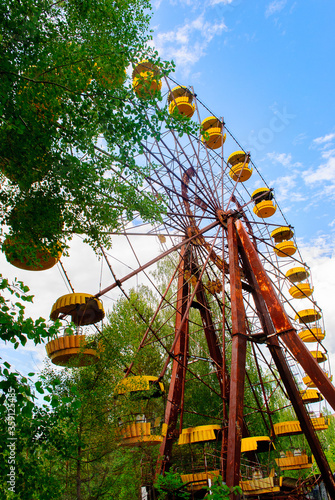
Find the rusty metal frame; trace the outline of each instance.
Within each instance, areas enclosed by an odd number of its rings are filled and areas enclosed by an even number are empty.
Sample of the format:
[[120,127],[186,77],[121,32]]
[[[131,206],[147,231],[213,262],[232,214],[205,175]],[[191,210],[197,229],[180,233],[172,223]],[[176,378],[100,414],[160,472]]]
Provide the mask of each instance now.
[[[333,407],[335,402],[335,389],[301,340],[291,323],[282,305],[250,239],[240,220],[233,221],[231,217],[228,221],[228,238],[231,238],[229,229],[234,223],[239,239],[239,250],[243,263],[243,267],[252,289],[252,293],[268,346],[301,426],[320,470],[323,479],[331,498],[335,498],[335,484],[332,473],[297,386],[280,345],[277,336],[273,332],[280,334],[283,341],[289,349],[296,360],[300,363],[324,396]],[[235,469],[239,468],[240,463],[234,463]],[[239,483],[236,478],[234,483],[228,485],[232,486]],[[231,288],[236,286],[231,280]]]
[[188,350],[188,329],[189,331],[188,319],[184,317],[188,310],[189,285],[185,277],[185,272],[189,266],[189,259],[184,245],[181,250],[178,277],[178,285],[176,311],[175,332],[179,332],[179,334],[173,350],[173,358],[172,371],[165,414],[165,422],[167,425],[167,431],[160,448],[160,459],[157,467],[157,471],[162,473],[169,469],[170,465],[172,446],[179,433],[176,429],[178,417],[180,415],[183,402],[183,398],[185,382],[185,375],[187,366]]
[[243,421],[243,408],[247,338],[246,333],[246,318],[243,301],[241,277],[240,273],[237,243],[237,236],[234,225],[234,221],[231,216],[228,220],[228,244],[231,298],[232,342],[229,407],[228,434],[227,451],[226,478],[226,484],[231,487],[239,484],[240,474],[241,444]]
[[286,313],[284,308],[275,291],[270,279],[267,275],[259,258],[249,238],[247,233],[240,220],[236,220],[235,226],[248,261],[250,268],[256,279],[259,285],[260,290],[273,324],[275,331],[280,337],[287,347],[293,356],[300,364],[313,381],[330,405],[335,411],[335,389],[331,382],[316,361],[306,346],[298,335]]
[[[157,465],[157,473],[163,473],[168,470],[171,464],[172,447],[182,428],[185,382],[188,358],[189,336],[188,314],[195,295],[210,356],[214,362],[224,406],[228,403],[228,427],[222,447],[222,473],[229,487],[238,485],[240,480],[241,438],[248,434],[243,418],[243,404],[246,373],[247,341],[266,343],[273,359],[319,468],[328,491],[335,499],[335,482],[320,443],[278,340],[278,336],[311,378],[329,403],[335,410],[335,389],[297,334],[289,319],[259,258],[257,249],[243,225],[236,212],[217,213],[217,221],[199,231],[188,203],[188,182],[194,171],[190,168],[183,175],[182,196],[190,226],[196,229],[192,235],[188,234],[182,243],[174,246],[174,250],[181,248],[178,277],[175,330],[175,339],[169,356],[173,359],[172,372],[165,415],[167,431],[160,448],[160,459]],[[230,375],[226,371],[224,345],[221,350],[219,339],[214,327],[208,302],[198,266],[192,255],[192,243],[189,250],[186,245],[193,241],[208,251],[206,264],[210,258],[221,269],[223,276],[229,272],[232,325],[232,354]],[[218,258],[212,248],[205,244],[201,234],[221,223],[223,232],[227,231],[229,269],[223,258]],[[248,328],[244,303],[243,290],[248,291],[253,297],[256,312],[262,325],[262,334],[253,335]],[[198,276],[198,282],[190,300],[190,286],[185,277],[186,269]],[[157,258],[133,271],[128,277],[134,275],[155,262]],[[162,255],[167,255],[173,250],[169,249]],[[109,289],[120,284],[115,282]],[[273,432],[273,425],[270,418],[270,426]]]

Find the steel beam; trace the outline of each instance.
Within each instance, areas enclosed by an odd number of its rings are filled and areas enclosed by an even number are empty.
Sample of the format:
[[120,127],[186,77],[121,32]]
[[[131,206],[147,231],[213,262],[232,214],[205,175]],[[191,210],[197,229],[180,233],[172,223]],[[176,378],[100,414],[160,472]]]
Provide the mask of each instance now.
[[215,368],[217,376],[220,386],[221,394],[223,390],[223,384],[222,361],[222,353],[220,343],[213,324],[210,308],[208,302],[202,282],[200,280],[196,293],[197,301],[201,306],[199,310],[208,347],[210,356],[213,360],[215,364]]
[[246,355],[246,320],[242,294],[242,290],[237,243],[237,236],[234,224],[234,219],[230,217],[227,224],[228,230],[228,245],[230,277],[231,299],[232,339],[232,352],[230,382],[229,407],[228,434],[226,476],[226,483],[230,488],[239,484],[240,476],[241,444],[243,421],[243,409]]
[[162,473],[169,469],[173,442],[176,437],[176,428],[179,414],[180,414],[185,381],[185,374],[187,365],[188,343],[188,319],[182,321],[188,306],[189,285],[185,278],[185,272],[188,267],[189,260],[184,246],[181,251],[179,267],[175,327],[175,332],[180,332],[174,348],[173,357],[172,371],[167,403],[165,413],[165,422],[167,425],[167,432],[160,447],[160,457],[157,469],[157,473]]
[[284,308],[276,293],[271,281],[265,272],[261,262],[257,253],[249,238],[247,233],[241,222],[237,220],[235,225],[241,242],[252,270],[256,278],[277,334],[279,334],[293,356],[299,363],[312,380],[331,406],[335,411],[335,389],[330,380],[323,371],[306,346],[298,335],[286,313]]
[[335,484],[332,473],[310,418],[305,407],[294,379],[282,350],[276,337],[269,337],[269,349],[287,391],[289,397],[298,419],[302,430],[308,442],[318,466],[327,490],[331,497],[335,499]]
[[301,428],[308,442],[319,468],[327,489],[332,498],[335,498],[335,484],[332,473],[311,420],[302,399],[298,388],[276,336],[272,335],[273,331],[277,324],[286,320],[281,317],[281,310],[277,311],[274,317],[271,314],[267,299],[269,295],[268,282],[268,277],[261,263],[257,268],[258,272],[257,276],[253,273],[252,262],[249,257],[251,252],[247,253],[245,250],[247,241],[252,247],[252,243],[245,231],[242,247],[240,251],[243,262],[245,273],[253,290],[252,294],[254,299],[255,305],[267,340],[267,344],[293,407],[301,426]]

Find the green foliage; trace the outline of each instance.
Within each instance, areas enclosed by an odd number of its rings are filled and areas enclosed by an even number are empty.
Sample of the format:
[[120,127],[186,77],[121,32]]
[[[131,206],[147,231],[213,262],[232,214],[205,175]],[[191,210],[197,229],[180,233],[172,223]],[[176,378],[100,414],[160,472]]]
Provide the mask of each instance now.
[[242,489],[238,486],[232,488],[228,487],[224,482],[223,484],[222,476],[214,476],[211,486],[207,488],[208,493],[206,497],[207,500],[220,500],[229,499],[232,492],[236,495],[240,495],[242,493]]
[[329,417],[329,426],[327,430],[322,431],[319,435],[322,446],[325,452],[326,457],[332,471],[335,471],[335,417],[332,415],[326,413],[328,412],[324,412],[324,416]]
[[[157,447],[139,449],[119,447],[119,439],[115,435],[120,417],[126,422],[134,412],[145,413],[148,417],[162,415],[163,401],[158,402],[158,414],[156,400],[134,401],[129,398],[115,398],[115,386],[123,377],[123,370],[128,360],[127,349],[135,351],[145,326],[138,319],[137,313],[130,308],[127,301],[119,300],[112,315],[112,326],[118,326],[118,332],[106,328],[99,342],[101,349],[100,359],[96,365],[78,370],[64,369],[59,373],[47,368],[35,383],[9,370],[10,365],[6,363],[1,384],[4,391],[0,413],[1,424],[0,453],[3,459],[1,464],[4,479],[7,473],[7,461],[6,438],[8,431],[6,424],[6,399],[13,390],[16,396],[16,436],[21,441],[17,449],[17,490],[23,491],[21,500],[39,500],[59,498],[76,499],[78,487],[83,498],[112,498],[123,500],[137,497],[144,471],[148,481],[152,483],[157,457]],[[131,292],[131,299],[143,316],[149,318],[151,314],[152,297],[145,287],[139,293]],[[36,402],[35,392],[42,396],[44,403]],[[6,490],[5,480],[0,486],[1,492]],[[144,371],[146,359],[139,360]],[[47,481],[47,474],[51,474],[51,480]]]
[[[154,51],[148,48],[149,3],[145,0],[83,2],[75,0],[56,2],[45,0],[21,2],[7,0],[0,5],[1,33],[0,42],[1,94],[0,111],[0,219],[7,227],[9,236],[2,245],[8,259],[19,258],[26,263],[39,263],[39,252],[49,251],[56,256],[75,232],[84,233],[87,241],[96,249],[100,243],[110,244],[108,233],[118,226],[121,217],[132,218],[139,213],[144,221],[158,220],[165,204],[142,190],[144,179],[149,170],[136,164],[134,157],[140,151],[140,142],[150,135],[158,135],[165,113],[155,108],[148,114],[148,109],[160,95],[139,99],[134,92],[125,72],[127,67],[142,59],[155,60],[161,74],[173,67],[160,61]],[[57,490],[52,480],[43,479],[52,469],[51,461],[66,451],[75,456],[71,439],[79,433],[67,433],[80,427],[77,418],[87,407],[87,400],[79,396],[76,386],[60,391],[53,382],[57,377],[41,378],[34,384],[5,363],[0,369],[0,380],[2,411],[6,413],[5,399],[12,390],[16,393],[17,427],[20,431],[21,448],[17,450],[23,498],[57,498],[64,489],[61,481]],[[33,301],[28,289],[20,280],[10,284],[1,276],[0,319],[0,339],[13,343],[16,348],[30,340],[37,344],[57,334],[59,323],[48,326],[42,317],[35,321],[25,317],[25,302]],[[35,393],[40,394],[46,403],[41,411],[35,402]],[[43,436],[45,440],[29,441],[30,436]],[[106,396],[99,393],[98,401],[106,401]],[[88,401],[97,401],[90,393]],[[52,488],[52,493],[40,488]],[[27,460],[28,455],[37,460]],[[48,443],[48,451],[42,447]]]
[[47,325],[45,319],[41,318],[34,320],[25,317],[25,303],[31,303],[33,298],[29,293],[29,288],[23,284],[23,282],[16,279],[11,283],[0,274],[0,288],[1,292],[0,299],[0,338],[5,341],[13,342],[15,350],[20,344],[25,345],[28,339],[33,340],[35,344],[41,343],[42,339],[54,336],[58,331],[61,322],[56,322],[51,325]]
[[[121,215],[131,220],[137,212],[146,221],[158,220],[164,208],[163,202],[141,189],[147,168],[136,164],[134,157],[139,152],[141,141],[152,135],[158,136],[165,113],[154,106],[149,114],[147,109],[161,96],[146,94],[145,99],[136,96],[125,72],[126,68],[139,60],[148,59],[156,63],[160,76],[173,68],[159,60],[156,53],[146,45],[150,37],[148,30],[150,3],[146,0],[80,2],[76,0],[57,2],[46,0],[19,2],[8,0],[0,4],[1,33],[0,130],[1,220],[8,225],[11,236],[23,251],[26,246],[47,247],[55,254],[61,241],[65,245],[64,235],[69,238],[74,232],[83,233],[94,248],[100,243],[109,244],[108,233],[119,225]],[[179,119],[171,119],[180,130],[189,126]]]
[[[161,367],[161,363],[162,355],[165,351],[161,348],[158,342],[151,343],[150,349],[143,349],[137,353],[137,349],[143,336],[150,324],[151,319],[157,306],[157,300],[151,290],[148,287],[141,285],[136,292],[132,289],[129,293],[129,300],[123,297],[118,300],[108,318],[108,325],[105,327],[104,332],[107,356],[111,350],[118,353],[116,362],[120,372],[120,378],[124,369],[133,361],[135,361],[134,373],[138,375],[156,375]],[[156,331],[160,325],[157,319],[151,326],[152,331]]]
[[[4,363],[5,368],[1,372],[0,386],[2,390],[0,398],[0,489],[6,496],[3,498],[19,498],[23,500],[28,500],[32,499],[41,500],[45,498],[55,499],[59,497],[63,490],[62,484],[57,481],[53,474],[54,469],[61,465],[52,463],[52,450],[48,436],[58,420],[53,417],[55,413],[53,407],[59,404],[58,395],[52,395],[52,406],[37,406],[34,391],[34,385],[32,381],[16,372],[9,372],[10,364]],[[39,393],[54,393],[57,385],[56,379],[46,384],[43,378],[35,383],[35,387]],[[7,477],[9,466],[15,466],[15,495],[8,490]],[[8,445],[14,443],[15,457],[10,456],[10,449]],[[16,496],[19,491],[21,496]]]
[[158,500],[165,500],[186,499],[190,498],[190,494],[186,491],[184,491],[185,486],[181,479],[180,475],[178,473],[168,472],[163,475],[159,475],[156,482],[154,486],[157,491],[158,495]]
[[[4,278],[0,274],[0,336],[1,340],[13,343],[16,350],[20,344],[24,346],[28,340],[34,341],[35,345],[40,343],[45,339],[53,336],[58,333],[60,325],[58,321],[48,326],[44,318],[39,318],[35,320],[25,317],[25,303],[31,303],[33,298],[29,293],[29,288],[20,281],[15,279],[11,284]],[[1,391],[0,400],[1,409],[5,411],[5,403],[7,395],[12,391],[15,391],[17,401],[16,404],[19,409],[17,419],[32,417],[35,406],[34,400],[35,398],[31,382],[26,377],[22,377],[17,371],[12,371],[10,363],[4,362],[0,367],[0,387]],[[54,386],[49,384],[43,389],[41,379],[35,383],[34,389],[39,393],[43,395],[46,389],[49,393],[53,392]],[[53,406],[57,404],[57,398],[53,396],[52,401]],[[34,373],[30,373],[29,377],[34,376]]]
[[[2,457],[1,466],[4,479],[7,473],[9,452],[7,442],[9,429],[6,420],[8,410],[9,394],[15,394],[16,480],[16,492],[20,491],[20,500],[38,500],[62,498],[77,498],[77,487],[79,483],[83,496],[88,499],[90,490],[94,498],[103,497],[111,486],[111,481],[106,479],[107,472],[111,466],[109,459],[110,453],[115,449],[114,436],[109,420],[109,405],[113,408],[111,399],[107,373],[101,374],[98,368],[88,369],[73,374],[65,370],[57,374],[49,369],[45,371],[35,385],[39,393],[43,393],[45,404],[36,404],[31,381],[21,380],[20,384],[10,379],[12,385],[0,409],[1,424],[0,452]],[[3,491],[7,489],[4,482],[0,484]]]

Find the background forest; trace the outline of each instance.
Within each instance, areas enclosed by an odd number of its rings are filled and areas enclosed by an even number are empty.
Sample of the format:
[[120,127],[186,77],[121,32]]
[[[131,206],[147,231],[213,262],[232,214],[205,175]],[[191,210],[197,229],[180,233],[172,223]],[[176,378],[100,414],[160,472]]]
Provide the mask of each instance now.
[[[148,418],[162,422],[165,397],[143,402],[124,395],[118,396],[118,384],[124,376],[125,369],[135,360],[131,373],[137,375],[157,375],[166,357],[166,350],[157,342],[136,353],[142,337],[157,306],[158,298],[148,287],[141,286],[128,297],[121,297],[110,314],[102,332],[95,337],[100,353],[100,361],[91,367],[55,369],[48,363],[35,384],[16,373],[12,374],[8,365],[3,371],[2,389],[13,387],[17,396],[16,410],[17,464],[18,476],[17,486],[22,500],[54,498],[71,499],[89,499],[112,498],[119,499],[138,498],[141,486],[153,484],[158,453],[158,446],[149,447],[144,444],[134,447],[124,447],[118,430],[121,424],[134,421],[141,412]],[[185,409],[183,427],[222,423],[222,401],[207,385],[215,386],[217,382],[208,362],[198,361],[192,365],[192,370],[205,384],[194,380],[187,383],[185,391]],[[207,457],[209,467],[218,465],[221,443],[217,442],[207,446],[177,446],[174,450],[174,473],[186,473],[203,466],[204,453]],[[250,349],[247,360],[248,379],[244,402],[247,426],[251,429],[257,429],[257,435],[269,435],[269,423],[252,410],[262,393]],[[265,389],[271,397],[270,402],[274,422],[295,419],[291,409],[282,410],[288,403],[281,391],[276,391],[276,382],[270,372],[263,377],[268,380]],[[203,334],[190,326],[193,342],[190,348],[190,358],[207,359],[207,351]],[[6,459],[8,452],[6,445],[6,406],[3,404],[1,417],[2,491],[6,491]],[[335,466],[334,442],[335,425],[332,417],[331,424],[321,437],[331,467]],[[153,327],[161,330],[162,336],[172,334],[174,326],[174,315],[168,310],[156,319]],[[280,439],[280,450],[308,449],[308,445],[301,436]],[[171,261],[163,261],[155,273],[156,282],[163,288],[168,282]],[[279,451],[260,455],[264,472],[276,468],[275,459]],[[308,471],[289,472],[290,477],[306,477],[312,473]],[[196,324],[197,310],[191,312],[190,322]],[[227,361],[229,365],[229,338],[227,337]],[[7,491],[5,498],[18,498]],[[163,488],[160,498],[165,498],[167,490]],[[168,384],[169,370],[164,379]],[[182,484],[177,481],[176,490]],[[315,466],[311,472],[318,473]]]

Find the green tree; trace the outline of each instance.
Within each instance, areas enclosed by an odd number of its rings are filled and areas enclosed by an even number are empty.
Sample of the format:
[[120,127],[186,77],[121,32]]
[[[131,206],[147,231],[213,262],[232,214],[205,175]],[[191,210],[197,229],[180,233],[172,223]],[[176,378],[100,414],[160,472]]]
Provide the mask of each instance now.
[[[144,322],[138,321],[138,313],[147,319],[151,317],[154,300],[152,293],[145,287],[140,287],[138,291],[130,293],[130,302],[121,297],[110,314],[110,325],[105,327],[99,339],[100,359],[95,365],[78,369],[65,368],[61,371],[55,371],[48,366],[34,385],[30,379],[20,377],[18,373],[11,373],[9,364],[4,367],[1,387],[4,391],[0,413],[0,447],[2,480],[0,490],[6,494],[8,499],[17,497],[8,491],[6,481],[9,454],[8,443],[8,403],[11,399],[10,395],[15,393],[16,453],[16,493],[20,491],[20,500],[40,500],[62,498],[69,500],[114,498],[120,500],[136,498],[144,476],[147,481],[152,482],[157,458],[157,447],[148,448],[144,445],[137,448],[126,448],[120,445],[118,433],[120,417],[125,422],[137,413],[163,415],[163,401],[148,400],[143,403],[126,397],[116,397],[115,386],[123,377],[125,368],[133,357],[146,327]],[[139,356],[135,369],[137,373],[156,373],[160,352],[153,349],[150,356]],[[36,391],[39,395],[44,402],[36,401]]]
[[[11,342],[16,350],[20,344],[24,346],[28,340],[34,341],[35,345],[40,343],[45,339],[54,336],[58,331],[60,323],[58,321],[50,325],[41,317],[35,320],[26,317],[25,312],[26,304],[32,302],[33,296],[29,294],[29,288],[16,278],[12,284],[0,274],[0,339],[5,342]],[[31,383],[28,379],[16,371],[11,371],[11,365],[4,360],[0,364],[0,406],[5,419],[6,413],[6,399],[9,394],[15,392],[19,411],[17,412],[16,419],[31,416],[34,409],[34,394]],[[35,387],[37,391],[41,390],[41,382],[38,381]],[[32,376],[35,374],[31,373],[28,375]]]
[[181,479],[180,475],[177,473],[167,472],[164,476],[162,475],[158,476],[157,480],[154,486],[157,491],[158,495],[158,500],[166,500],[189,499],[191,494],[185,491],[185,486]]
[[208,500],[220,500],[229,499],[232,492],[236,495],[240,495],[242,492],[241,488],[238,486],[230,488],[224,483],[220,475],[214,478],[211,486],[207,488],[208,492],[207,496],[205,498]]
[[[49,439],[45,439],[47,434],[56,426],[57,420],[53,409],[59,402],[57,395],[50,395],[56,392],[57,379],[44,384],[44,379],[38,380],[35,385],[30,380],[16,372],[9,372],[10,365],[5,362],[5,367],[2,371],[1,389],[3,390],[0,400],[0,447],[1,465],[0,484],[1,498],[7,499],[18,498],[25,500],[32,499],[37,500],[59,498],[63,490],[63,486],[58,480],[54,471],[61,467],[61,463],[54,461],[54,452]],[[50,401],[51,405],[36,405],[36,390],[41,393],[47,392],[45,398]],[[10,470],[13,470],[15,479],[13,484],[8,483]]]
[[[130,218],[139,213],[143,220],[157,220],[164,209],[163,200],[158,200],[142,188],[148,169],[134,160],[142,142],[148,135],[158,134],[164,114],[153,105],[160,97],[159,93],[146,93],[144,97],[138,97],[133,91],[130,79],[126,75],[126,69],[142,59],[154,60],[161,75],[172,67],[158,60],[156,52],[148,48],[150,4],[145,0],[129,0],[118,2],[107,0],[88,1],[74,0],[55,1],[43,0],[21,2],[6,0],[0,4],[1,33],[0,38],[0,220],[6,237],[2,239],[3,248],[9,260],[17,259],[25,263],[39,265],[42,253],[47,249],[55,256],[64,249],[74,233],[83,233],[87,241],[96,249],[101,244],[110,245],[109,233],[120,223],[121,217]],[[12,285],[3,277],[1,283],[1,339],[12,342],[16,347],[30,339],[37,343],[57,332],[57,325],[49,327],[43,318],[34,321],[24,316],[24,302],[33,300],[20,280]]]
[[324,408],[324,414],[329,420],[329,425],[328,429],[322,432],[320,438],[321,443],[325,452],[326,457],[332,471],[335,471],[335,420],[334,415],[328,414],[327,413]]
[[146,0],[128,0],[124,1],[100,0],[95,1],[67,0],[57,2],[43,0],[20,2],[8,0],[0,4],[1,33],[0,80],[0,121],[1,221],[8,226],[11,237],[15,236],[15,247],[30,247],[46,245],[55,253],[73,233],[84,233],[88,241],[95,247],[101,243],[109,244],[108,233],[119,225],[121,216],[131,219],[138,212],[145,221],[158,220],[164,207],[163,202],[141,188],[148,169],[134,160],[142,142],[150,135],[158,135],[164,115],[154,104],[160,97],[159,93],[145,92],[142,97],[133,92],[131,82],[125,72],[128,67],[142,59],[154,61],[161,75],[172,68],[159,60],[156,53],[146,45],[151,36],[148,30],[150,3]]
[[[141,60],[149,60],[155,63],[159,78],[173,67],[161,61],[147,43],[151,37],[148,27],[150,15],[150,3],[146,0],[128,0],[124,1],[98,0],[92,2],[79,0],[28,0],[24,2],[6,0],[0,4],[0,182],[0,220],[3,227],[2,249],[10,261],[17,259],[26,264],[41,265],[42,256],[49,252],[55,257],[67,249],[67,244],[74,233],[81,233],[94,249],[111,244],[109,233],[117,227],[122,219],[130,219],[139,214],[144,221],[158,220],[165,208],[163,199],[155,197],[144,188],[144,179],[151,169],[135,159],[141,151],[141,144],[149,135],[158,137],[165,114],[155,104],[161,97],[159,92],[143,92],[140,96],[135,93],[126,71]],[[9,324],[4,340],[25,343],[24,333],[20,334],[21,323],[14,313],[2,307],[3,332]],[[34,322],[28,318],[24,323],[29,330],[28,338],[38,342],[48,329],[43,319]],[[168,121],[180,131],[185,129],[185,120],[172,116]]]
[[[48,368],[40,378],[36,385],[39,392],[44,394],[44,403],[35,403],[32,387],[30,394],[24,394],[26,401],[22,401],[22,391],[29,384],[28,380],[24,385],[12,384],[11,394],[15,394],[16,409],[15,420],[15,492],[21,500],[42,500],[46,498],[89,499],[108,498],[113,492],[113,472],[115,468],[111,461],[111,454],[115,448],[114,429],[110,419],[113,408],[113,400],[111,386],[111,373],[101,370],[101,365],[81,370],[64,370],[59,374]],[[11,498],[11,491],[6,487],[10,450],[8,446],[8,423],[6,419],[8,412],[8,402],[13,400],[7,394],[6,403],[1,409],[1,436],[0,445],[2,458],[1,465],[4,473],[1,491]],[[26,412],[27,400],[31,402],[31,411]]]
[[59,321],[51,325],[47,325],[45,320],[42,317],[34,321],[30,318],[26,318],[25,313],[25,304],[32,302],[33,296],[29,294],[29,288],[23,284],[23,282],[16,279],[11,283],[0,274],[0,288],[1,292],[0,299],[0,339],[4,341],[8,341],[14,344],[15,350],[20,344],[25,345],[28,339],[34,340],[35,344],[40,343],[42,339],[53,336],[58,331]]

